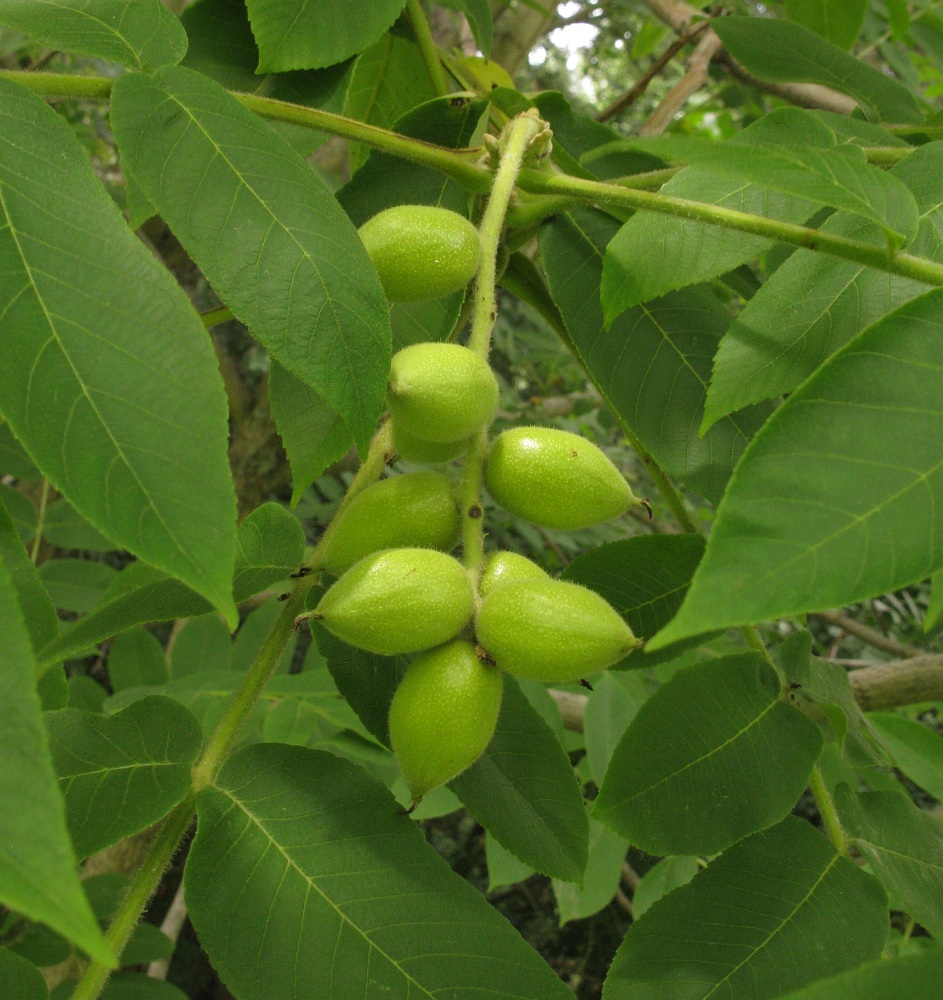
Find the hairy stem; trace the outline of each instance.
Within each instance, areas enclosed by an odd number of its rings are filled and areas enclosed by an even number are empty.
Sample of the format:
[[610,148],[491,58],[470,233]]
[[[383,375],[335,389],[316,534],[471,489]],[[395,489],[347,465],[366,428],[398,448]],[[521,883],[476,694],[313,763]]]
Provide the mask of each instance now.
[[813,766],[810,777],[809,786],[815,799],[817,807],[829,838],[835,848],[840,854],[847,855],[849,845],[845,834],[840,822],[834,803],[825,783],[823,776],[818,764]]
[[[121,954],[131,937],[149,900],[157,888],[166,869],[172,860],[192,822],[194,810],[194,796],[192,792],[173,809],[164,821],[140,868],[134,877],[104,937],[115,955]],[[86,969],[72,995],[73,1000],[97,1000],[112,970],[94,959]]]
[[[619,184],[523,169],[517,181],[520,189],[531,193],[570,197],[576,200],[614,205],[688,219],[756,235],[855,262],[933,286],[943,285],[943,263],[793,224],[718,206],[627,187],[624,181]],[[490,173],[470,160],[479,150],[456,151],[402,136],[343,116],[251,94],[233,93],[233,97],[248,109],[266,118],[304,125],[338,135],[439,170],[474,193],[485,193],[490,185]],[[0,71],[1,78],[11,79],[43,96],[108,98],[113,82],[109,78],[9,71]],[[904,126],[894,130],[899,134],[943,135],[939,127]]]
[[407,0],[406,9],[431,80],[438,96],[445,96],[449,94],[450,90],[439,53],[431,34],[429,26],[419,0]]
[[39,508],[37,515],[37,521],[30,556],[31,561],[36,564],[42,537],[49,493],[50,485],[48,479],[44,477],[42,483]]

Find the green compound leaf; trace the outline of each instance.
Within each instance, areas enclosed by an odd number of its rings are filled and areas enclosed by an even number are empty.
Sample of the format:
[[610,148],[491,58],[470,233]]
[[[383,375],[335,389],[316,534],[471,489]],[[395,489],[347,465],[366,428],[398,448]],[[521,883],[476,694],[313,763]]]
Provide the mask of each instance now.
[[[600,293],[608,326],[626,309],[683,287],[722,275],[753,259],[774,244],[769,239],[682,218],[641,211],[635,213],[607,245]],[[661,188],[661,193],[764,216],[791,223],[803,223],[816,209],[809,201],[688,166]],[[731,148],[740,143],[787,147],[800,143],[807,147],[825,149],[834,146],[835,134],[818,119],[808,116],[772,114],[749,126],[730,141]]]
[[53,48],[69,52],[77,52],[124,65],[137,70],[150,71],[166,64],[178,64],[187,50],[187,37],[177,17],[158,0],[0,0],[0,24],[13,28]]
[[[95,609],[65,630],[56,640],[40,648],[40,665],[43,670],[53,663],[71,657],[135,625],[201,615],[212,610],[211,605],[192,590],[158,570],[143,563],[133,563],[120,573],[99,601]],[[234,596],[236,601],[243,601],[269,586],[280,581],[297,569],[303,555],[303,542],[297,521],[277,504],[262,504],[243,520],[237,531],[237,552],[234,577]]]
[[867,716],[868,721],[872,724],[893,758],[895,764],[903,774],[938,800],[943,802],[943,738],[929,727],[919,722],[891,712],[874,712]]
[[[706,289],[690,289],[638,307],[619,317],[606,332],[598,295],[605,248],[618,230],[618,223],[599,211],[583,209],[556,218],[540,229],[541,259],[554,297],[579,356],[609,405],[661,467],[712,502],[719,502],[737,459],[771,410],[768,405],[753,408],[716,424],[704,438],[697,436],[714,352],[729,323],[729,314]],[[645,254],[661,242],[650,238]]]
[[405,5],[405,0],[375,0],[363,5],[336,2],[332,0],[246,0],[249,16],[260,53],[259,72],[270,72],[323,67],[337,63],[360,52],[379,38],[393,24]]
[[314,983],[323,1000],[450,997],[467,1000],[487,995],[499,1000],[565,1000],[571,992],[476,890],[450,871],[386,790],[373,783],[358,767],[328,753],[275,743],[242,748],[225,763],[215,782],[198,797],[198,831],[185,868],[186,895],[193,923],[215,968],[241,1000],[308,1000]]
[[39,574],[17,533],[5,506],[0,497],[0,564],[8,574],[21,611],[33,650],[38,650],[54,639],[58,631],[59,623],[54,605],[40,578]]
[[628,845],[626,841],[601,824],[589,819],[588,859],[580,883],[555,879],[552,883],[559,914],[560,927],[573,920],[583,919],[597,913],[611,901],[619,885]]
[[642,877],[632,896],[633,916],[638,920],[653,904],[675,889],[690,882],[699,871],[701,867],[696,857],[686,856],[669,856],[664,858]]
[[0,560],[0,801],[5,804],[0,814],[0,902],[27,917],[43,923],[70,940],[99,961],[113,967],[114,957],[106,944],[80,884],[66,826],[65,812],[57,783],[34,681],[36,669],[29,638],[9,572]]
[[854,98],[870,118],[893,122],[922,122],[923,118],[918,103],[908,88],[879,69],[855,58],[802,26],[782,20],[734,16],[717,20],[718,24],[712,26],[730,53],[750,71],[761,79],[779,82],[801,81],[818,83],[834,88]]
[[594,817],[651,854],[715,854],[743,837],[776,823],[790,811],[803,790],[823,742],[818,726],[782,698],[781,684],[773,668],[758,654],[746,653],[696,665],[679,671],[641,706],[614,753],[594,806]]
[[[887,274],[850,262],[798,249],[768,279],[740,313],[722,339],[716,355],[701,431],[706,430],[719,418],[743,407],[794,390],[837,350],[883,316],[927,291],[923,283]],[[908,252],[943,262],[943,214],[937,181],[943,168],[943,143],[935,142],[918,148],[889,172],[914,192],[920,214],[918,233]],[[885,239],[874,225],[841,213],[825,221],[822,232],[879,244]]]
[[316,390],[299,379],[272,358],[269,376],[269,397],[272,414],[288,458],[292,474],[293,490],[291,504],[296,505],[313,481],[319,477],[329,465],[343,456],[352,445],[353,439],[343,420],[324,400]]
[[327,189],[287,142],[209,78],[179,67],[166,67],[151,78],[132,73],[116,81],[112,96],[112,117],[121,153],[139,183],[225,302],[278,361],[315,390],[341,415],[361,450],[366,448],[381,409],[389,369],[390,335],[387,305],[375,271],[353,227]]
[[847,785],[841,785],[835,795],[842,825],[893,897],[901,903],[908,913],[938,939],[943,937],[943,825],[911,802],[905,795],[894,792],[853,793]]
[[203,743],[197,720],[180,703],[164,697],[148,697],[109,717],[70,708],[47,714],[46,719],[53,759],[66,806],[67,823],[78,858],[84,858],[157,822],[190,791],[190,770]]
[[865,331],[832,358],[777,410],[743,455],[721,503],[707,549],[678,615],[651,643],[653,649],[710,630],[848,604],[921,580],[943,563],[943,526],[938,522],[943,505],[943,405],[939,391],[943,359],[943,291],[934,290],[912,301]]
[[127,550],[193,587],[235,622],[236,613],[230,590],[235,541],[235,498],[226,455],[228,435],[226,399],[218,366],[206,332],[178,284],[133,234],[94,174],[79,143],[64,121],[40,98],[6,81],[0,81],[0,311],[4,317],[0,341],[5,373],[0,385],[0,407],[14,432],[52,483],[93,526]]
[[786,9],[790,20],[802,25],[843,49],[849,49],[859,35],[869,0],[786,0]]
[[38,967],[30,961],[6,949],[0,949],[0,981],[9,1000],[48,1000],[49,995],[45,981]]
[[914,240],[919,222],[917,205],[908,188],[895,176],[869,164],[862,149],[852,145],[821,147],[756,145],[746,142],[718,142],[703,136],[670,135],[622,141],[624,146],[665,159],[695,166],[710,173],[720,174],[849,212],[869,220],[882,228],[888,241],[898,248]]
[[629,930],[612,963],[603,992],[603,1000],[768,1000],[809,982],[845,970],[880,955],[888,929],[887,899],[879,883],[836,852],[817,830],[796,817],[788,817],[777,826],[748,838],[725,852],[690,882],[655,903]]
[[897,956],[866,963],[853,970],[816,982],[803,989],[787,994],[782,1000],[870,1000],[904,1000],[909,997],[917,1000],[938,996],[943,988],[943,948],[933,947],[918,955]]

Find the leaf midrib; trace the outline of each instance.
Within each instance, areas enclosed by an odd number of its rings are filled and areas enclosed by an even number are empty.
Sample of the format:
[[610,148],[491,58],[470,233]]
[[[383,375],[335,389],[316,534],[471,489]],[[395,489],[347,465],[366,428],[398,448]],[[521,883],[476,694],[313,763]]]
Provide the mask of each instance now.
[[351,920],[282,847],[266,828],[262,819],[250,810],[246,804],[227,789],[215,783],[213,788],[231,801],[234,807],[240,810],[283,858],[286,864],[297,873],[308,887],[314,891],[333,911],[343,924],[347,925],[359,935],[367,943],[369,950],[374,951],[388,961],[402,976],[407,982],[415,986],[424,997],[435,1000],[435,994],[429,991],[409,974],[398,962],[371,939],[367,933]]

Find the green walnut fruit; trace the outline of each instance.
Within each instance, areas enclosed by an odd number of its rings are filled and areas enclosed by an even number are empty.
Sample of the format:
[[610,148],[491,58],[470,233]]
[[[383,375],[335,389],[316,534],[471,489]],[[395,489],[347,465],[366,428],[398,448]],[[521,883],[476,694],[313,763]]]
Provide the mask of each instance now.
[[503,686],[501,674],[496,668],[480,661],[472,644],[461,639],[419,655],[408,669],[395,693],[390,707],[389,730],[393,752],[414,800],[455,777],[472,764],[486,748],[494,732],[500,708]]
[[477,271],[480,253],[480,244],[478,230],[464,217],[450,210],[431,206],[403,205],[387,209],[374,216],[360,227],[359,235],[377,271],[387,298],[393,302],[408,302],[441,297],[465,287]]
[[549,575],[535,563],[523,556],[510,551],[502,551],[491,554],[486,560],[479,583],[479,591],[483,598],[497,587],[513,582],[532,580],[550,580]]
[[374,553],[357,562],[323,596],[311,616],[341,640],[359,648],[383,655],[393,655],[418,651],[442,644],[456,636],[471,618],[474,596],[466,570],[456,559],[435,550],[419,548],[396,548]]
[[401,427],[397,422],[393,420],[392,425],[393,448],[400,457],[408,461],[423,464],[437,464],[451,461],[467,451],[470,442],[465,439],[449,442],[433,442],[417,437]]
[[619,471],[601,450],[583,437],[562,430],[540,427],[518,427],[503,432],[492,443],[485,467],[485,483],[493,499],[507,511],[536,524],[551,528],[574,529],[590,526],[619,516],[637,501]]
[[429,342],[411,345],[397,352],[392,358],[387,396],[387,401],[395,426],[424,441],[443,443],[467,439],[491,421],[497,408],[499,396],[498,383],[488,364],[470,349],[457,344]]
[[457,543],[460,530],[460,518],[450,482],[442,475],[432,472],[416,472],[383,480],[370,486],[357,495],[341,512],[330,528],[322,555],[324,567],[337,576],[362,558],[379,550],[402,547],[421,547],[448,551]]
[[594,591],[573,583],[549,579],[510,583],[494,590],[484,599],[478,614],[476,629],[477,639],[499,668],[511,674],[545,682],[560,683],[578,679],[615,663],[640,644],[629,627],[611,606]]

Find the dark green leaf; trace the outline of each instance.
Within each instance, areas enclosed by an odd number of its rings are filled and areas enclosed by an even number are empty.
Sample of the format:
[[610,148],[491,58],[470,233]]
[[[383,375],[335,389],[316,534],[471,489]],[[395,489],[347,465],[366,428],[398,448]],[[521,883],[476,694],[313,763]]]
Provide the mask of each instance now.
[[[830,356],[869,325],[926,290],[924,284],[799,249],[775,272],[736,318],[719,344],[707,400],[702,432],[718,418],[744,406],[794,390]],[[918,235],[909,252],[943,262],[943,219],[937,181],[943,166],[943,143],[937,142],[918,148],[889,172],[913,190],[921,216]],[[872,224],[838,214],[825,222],[821,231],[881,245],[884,237]]]
[[100,1000],[187,1000],[186,995],[176,986],[163,980],[159,980],[142,973],[123,972],[113,975],[103,989]]
[[842,825],[888,890],[920,924],[938,939],[943,937],[943,824],[915,806],[905,795],[895,792],[853,793],[847,785],[841,785],[835,797]]
[[118,79],[112,94],[112,118],[121,151],[142,187],[225,302],[284,366],[317,390],[344,419],[359,446],[366,449],[380,411],[389,368],[389,325],[386,302],[375,271],[354,229],[319,179],[283,139],[210,79],[180,67],[167,67],[151,77],[133,74]]
[[858,37],[868,5],[868,0],[786,0],[786,11],[791,20],[813,31],[828,41],[845,50],[849,49]]
[[447,5],[456,7],[464,11],[479,48],[485,58],[489,58],[493,37],[493,21],[491,7],[488,0],[453,0]]
[[253,32],[260,51],[259,72],[272,72],[323,67],[340,62],[362,51],[382,35],[394,22],[404,7],[405,0],[372,0],[368,5],[337,4],[334,0],[245,0]]
[[169,679],[169,675],[164,650],[154,635],[142,627],[138,626],[127,630],[117,637],[110,647],[107,664],[109,679],[114,692],[127,688],[163,684]]
[[33,650],[39,650],[55,638],[59,625],[54,605],[39,576],[37,569],[30,559],[24,546],[17,534],[1,498],[0,501],[0,562],[9,576],[24,620]]
[[40,98],[7,81],[0,81],[0,191],[2,278],[0,282],[0,311],[6,310],[0,344],[4,359],[0,406],[15,433],[53,484],[90,523],[114,542],[190,585],[235,621],[235,608],[230,591],[235,539],[235,498],[226,457],[228,432],[226,400],[217,362],[202,323],[175,281],[133,234],[94,174],[79,143],[65,122]]
[[37,518],[37,511],[31,500],[20,491],[4,483],[0,483],[0,502],[4,507],[13,524],[16,534],[22,543],[31,544],[36,532]]
[[23,481],[33,481],[41,479],[42,475],[35,466],[22,446],[13,435],[7,423],[3,422],[0,426],[0,473],[13,476]]
[[502,846],[499,841],[490,834],[486,834],[485,842],[486,860],[488,872],[488,892],[505,885],[514,885],[527,879],[534,873],[534,869],[522,862]]
[[[604,249],[619,225],[599,211],[584,209],[554,219],[541,229],[541,256],[551,290],[583,363],[615,414],[636,436],[661,467],[710,500],[718,503],[737,459],[770,411],[768,406],[757,407],[715,425],[704,438],[698,438],[697,429],[703,407],[712,358],[730,318],[718,301],[705,289],[692,289],[631,310],[605,331],[598,296]],[[646,254],[661,242],[651,239]]]
[[313,481],[319,477],[328,466],[346,454],[354,441],[343,420],[324,400],[315,389],[307,385],[273,359],[269,375],[269,396],[272,415],[287,455],[292,472],[293,490],[291,504],[296,505]]
[[58,548],[98,552],[106,552],[115,550],[115,544],[99,532],[66,501],[60,498],[47,506],[43,525],[43,538]]
[[234,592],[250,596],[283,579],[299,569],[304,553],[304,532],[298,520],[279,503],[271,502],[261,505],[251,512],[240,525],[237,540],[237,551],[233,584]]
[[26,3],[21,0],[0,0],[0,23],[16,29],[54,49],[81,53],[141,70],[152,70],[164,64],[180,62],[187,48],[186,35],[177,18],[158,0],[32,0]]
[[[683,287],[723,275],[755,257],[773,245],[772,240],[687,219],[641,211],[634,214],[606,248],[601,294],[607,325],[625,309]],[[816,208],[808,201],[689,167],[684,169],[660,189],[664,194],[765,216],[792,223],[803,223]],[[834,132],[813,117],[771,114],[737,134],[730,144],[746,143],[788,147],[796,143],[826,149],[834,144]]]
[[865,1000],[921,1000],[938,995],[943,987],[943,949],[933,947],[918,955],[899,956],[870,962],[837,976],[816,982],[801,990],[789,993],[783,1000]]
[[601,785],[613,753],[626,730],[641,706],[651,695],[658,686],[644,674],[634,673],[616,673],[607,670],[593,684],[593,690],[589,696],[584,713],[583,726],[590,772],[597,785]]
[[632,896],[633,918],[638,919],[656,902],[675,889],[690,882],[700,869],[697,857],[688,856],[670,856],[663,859],[642,877]]
[[857,59],[805,28],[785,21],[768,18],[734,16],[716,20],[715,30],[730,53],[749,70],[761,79],[779,82],[799,81],[820,83],[848,94],[858,102],[869,117],[892,122],[921,122],[923,118],[918,103],[908,88],[876,67]]
[[643,917],[632,924],[613,961],[603,992],[603,1000],[696,1000],[722,996],[731,1000],[766,1000],[830,974],[840,972],[880,955],[888,928],[886,897],[879,883],[835,851],[817,830],[793,816],[771,829],[755,835],[728,850],[688,883],[654,904]]
[[[212,610],[208,602],[179,582],[143,563],[134,563],[119,574],[92,612],[67,629],[56,641],[42,649],[41,663],[44,667],[57,660],[67,659],[135,625],[202,615]],[[237,549],[235,601],[243,601],[262,589],[285,578],[301,562],[300,550],[295,559],[289,559],[296,551],[298,536],[297,521],[283,509],[276,515],[266,503],[244,519],[237,530]],[[262,540],[259,530],[264,525],[280,526],[272,539]],[[295,527],[290,526],[285,518],[295,521]]]
[[198,832],[188,859],[185,877],[191,918],[212,963],[241,1000],[300,1000],[311,995],[312,983],[326,996],[372,1000],[392,996],[489,996],[511,1000],[567,998],[570,991],[468,883],[453,874],[388,794],[353,764],[327,753],[275,744],[246,747],[227,760],[213,786],[200,793]]
[[[243,0],[199,0],[186,7],[180,18],[189,38],[189,47],[181,65],[202,72],[231,91],[246,92],[337,113],[342,112],[353,63],[340,63],[325,69],[274,73],[257,73],[259,54]],[[327,134],[309,127],[281,122],[271,122],[272,127],[279,132],[303,155],[308,155],[328,138]]]
[[553,890],[557,903],[560,925],[591,916],[599,911],[611,901],[619,884],[628,843],[599,823],[589,819],[588,861],[580,882],[553,880]]
[[777,822],[791,810],[803,790],[823,742],[818,726],[782,698],[781,684],[773,668],[758,654],[748,653],[699,664],[679,671],[642,705],[617,747],[595,803],[594,816],[643,849],[654,854],[714,854],[742,838]]
[[177,678],[207,670],[229,670],[232,647],[231,637],[225,624],[215,613],[192,618],[177,633],[169,650],[170,673]]
[[0,981],[3,985],[5,1000],[47,1000],[48,992],[43,976],[37,967],[29,961],[5,949],[0,949]]
[[11,579],[4,563],[0,561],[0,678],[3,684],[0,705],[0,801],[6,805],[0,812],[0,902],[34,920],[40,921],[70,939],[99,961],[111,966],[115,963],[81,888],[66,823],[34,681],[36,670],[30,642]]
[[124,967],[149,963],[164,958],[169,958],[174,952],[174,942],[155,925],[145,922],[137,925],[132,935],[120,956],[120,964]]
[[654,648],[713,629],[848,604],[921,580],[943,562],[943,532],[935,512],[943,508],[943,408],[938,387],[943,364],[943,291],[934,290],[913,301],[868,329],[835,355],[775,413],[743,455],[723,500],[705,554],[678,615],[653,641]]
[[501,709],[495,733],[484,754],[473,766],[451,782],[450,786],[482,826],[520,859],[538,871],[568,881],[581,880],[587,861],[588,823],[578,783],[569,759],[548,725],[531,705],[510,676],[506,676]]
[[134,703],[118,714],[107,716],[69,709],[47,714],[46,719],[54,762],[65,803],[68,824],[77,855],[82,858],[153,825],[190,791],[190,770],[202,745],[200,729],[192,714],[170,698],[150,697]]
[[61,610],[83,614],[89,612],[98,602],[117,576],[116,569],[104,563],[76,558],[51,559],[39,567],[40,580],[52,599],[54,605]]
[[938,570],[931,577],[930,603],[927,609],[924,621],[924,631],[929,632],[934,629],[943,617],[943,570]]
[[[104,687],[92,678],[85,675],[77,674],[68,679],[68,707],[90,712],[101,713],[104,709],[104,703],[108,693]],[[43,676],[48,676],[50,672]]]
[[[694,534],[638,536],[603,545],[578,557],[566,567],[562,578],[591,587],[604,597],[619,613],[638,637],[646,639],[654,635],[673,618],[681,604],[693,574],[704,552],[705,542],[702,536]],[[696,643],[687,641],[648,656],[640,649],[629,654],[617,667],[642,668],[668,661]]]
[[866,716],[888,749],[897,767],[911,780],[938,800],[943,802],[943,739],[935,732],[921,723],[890,712],[874,712]]

